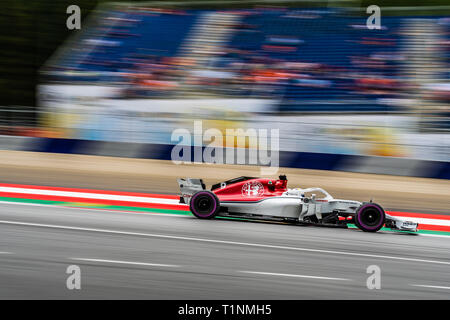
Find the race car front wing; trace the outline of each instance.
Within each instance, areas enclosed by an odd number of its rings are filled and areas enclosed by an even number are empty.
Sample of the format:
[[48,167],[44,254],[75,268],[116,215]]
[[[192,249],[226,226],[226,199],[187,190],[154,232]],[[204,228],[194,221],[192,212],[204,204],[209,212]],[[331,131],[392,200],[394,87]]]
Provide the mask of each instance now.
[[418,226],[419,224],[416,222],[400,219],[396,217],[386,214],[386,221],[385,226],[388,228],[396,230],[406,231],[417,232]]

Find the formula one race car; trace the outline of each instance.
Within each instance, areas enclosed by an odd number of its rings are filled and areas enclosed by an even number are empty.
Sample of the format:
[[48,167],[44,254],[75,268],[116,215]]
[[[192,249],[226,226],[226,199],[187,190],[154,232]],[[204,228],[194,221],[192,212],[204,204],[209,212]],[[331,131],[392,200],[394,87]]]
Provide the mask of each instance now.
[[387,214],[379,204],[368,202],[361,202],[350,200],[335,199],[323,189],[317,187],[304,189],[298,188],[288,189],[286,175],[280,175],[278,180],[272,179],[248,177],[239,177],[213,185],[209,192],[202,180],[189,178],[177,180],[181,190],[180,203],[188,204],[193,215],[201,219],[210,219],[216,216],[252,219],[282,221],[300,224],[311,224],[327,226],[346,227],[348,223],[353,223],[361,230],[369,232],[376,232],[384,226],[396,230],[417,231],[418,223],[402,220]]

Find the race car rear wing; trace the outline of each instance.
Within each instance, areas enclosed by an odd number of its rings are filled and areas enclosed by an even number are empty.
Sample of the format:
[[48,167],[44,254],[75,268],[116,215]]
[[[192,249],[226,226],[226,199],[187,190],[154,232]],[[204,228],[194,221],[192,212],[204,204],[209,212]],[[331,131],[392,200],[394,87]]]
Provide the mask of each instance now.
[[198,192],[196,191],[206,190],[206,185],[204,184],[202,179],[198,179],[188,178],[184,179],[180,178],[177,181],[179,185],[181,193],[180,199],[180,203],[190,204],[189,203],[190,199],[194,193]]

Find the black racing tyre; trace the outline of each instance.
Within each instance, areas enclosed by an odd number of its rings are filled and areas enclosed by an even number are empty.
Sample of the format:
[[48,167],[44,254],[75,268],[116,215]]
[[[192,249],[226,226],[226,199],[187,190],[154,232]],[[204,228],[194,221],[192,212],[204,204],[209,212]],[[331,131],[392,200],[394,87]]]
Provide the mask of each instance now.
[[357,210],[354,219],[355,225],[360,229],[366,232],[375,232],[381,229],[385,222],[385,213],[382,207],[375,203],[363,203]]
[[356,218],[356,213],[355,216],[354,215],[352,221],[358,229],[361,229],[360,224],[359,224],[357,219]]
[[216,195],[212,192],[208,191],[199,191],[193,195],[190,201],[190,210],[196,218],[205,219],[210,219],[216,216],[220,209],[220,204],[219,200]]

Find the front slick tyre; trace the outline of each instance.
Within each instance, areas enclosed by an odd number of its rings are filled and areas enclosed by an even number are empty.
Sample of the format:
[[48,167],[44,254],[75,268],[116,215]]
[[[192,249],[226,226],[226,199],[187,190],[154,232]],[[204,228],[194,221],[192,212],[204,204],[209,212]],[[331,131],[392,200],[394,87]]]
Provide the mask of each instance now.
[[385,213],[381,206],[375,203],[365,203],[359,207],[356,212],[355,218],[355,225],[360,229],[366,232],[375,232],[381,229],[385,222]]
[[190,201],[190,210],[195,217],[202,219],[210,219],[216,216],[217,213],[219,212],[220,206],[219,200],[215,194],[209,191],[199,191],[193,195]]

